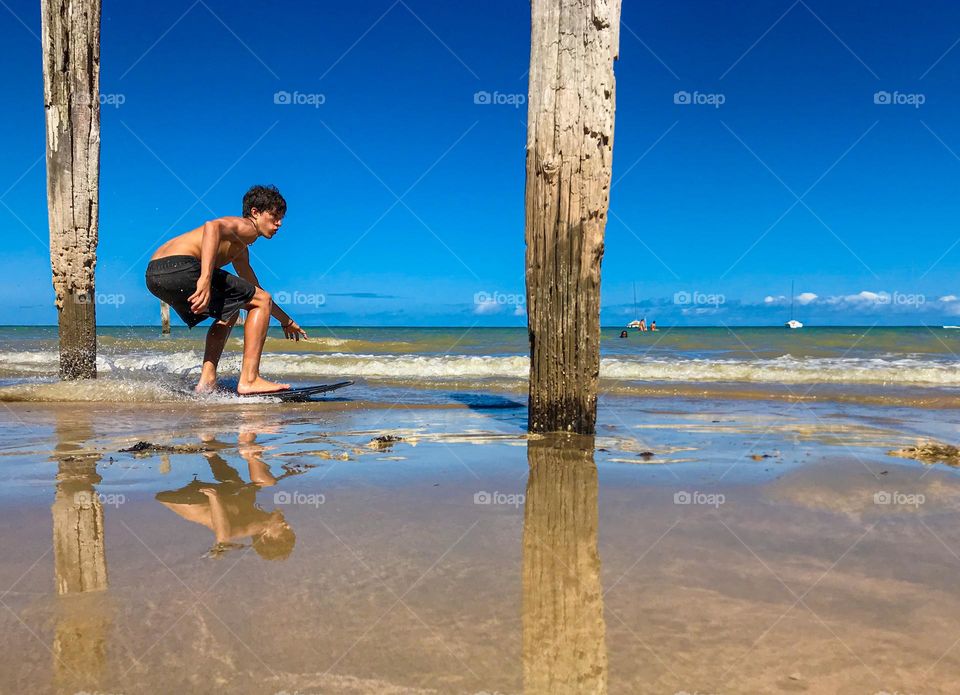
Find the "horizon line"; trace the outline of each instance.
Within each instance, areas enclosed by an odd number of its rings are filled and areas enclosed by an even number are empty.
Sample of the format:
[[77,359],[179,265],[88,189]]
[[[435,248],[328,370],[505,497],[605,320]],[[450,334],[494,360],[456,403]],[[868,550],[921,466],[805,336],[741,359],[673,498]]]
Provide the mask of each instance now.
[[[302,327],[319,329],[328,328],[378,328],[401,329],[461,329],[468,328],[472,330],[499,329],[527,329],[527,325],[501,325],[467,326],[463,324],[457,325],[402,325],[380,324],[332,324],[330,325],[306,325]],[[959,324],[828,324],[806,325],[801,329],[793,330],[807,330],[813,328],[942,328]],[[672,329],[714,328],[721,329],[744,328],[768,328],[783,329],[786,325],[780,323],[776,324],[663,324],[661,330]],[[161,328],[160,324],[97,324],[96,328]],[[58,328],[58,324],[0,324],[0,328]],[[624,325],[601,325],[600,330],[626,330],[636,332],[641,332]],[[170,328],[189,329],[186,325],[175,325]],[[280,328],[280,325],[271,325],[270,328]]]

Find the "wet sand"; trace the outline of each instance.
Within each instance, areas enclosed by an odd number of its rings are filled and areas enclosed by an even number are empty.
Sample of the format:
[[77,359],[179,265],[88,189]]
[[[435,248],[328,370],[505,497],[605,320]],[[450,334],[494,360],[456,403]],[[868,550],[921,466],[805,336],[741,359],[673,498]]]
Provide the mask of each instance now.
[[[960,525],[960,470],[894,458],[885,453],[929,436],[957,441],[956,426],[936,413],[908,409],[715,401],[605,399],[597,438],[527,438],[524,410],[478,399],[458,408],[334,401],[320,405],[219,405],[198,410],[195,403],[7,403],[0,407],[0,495],[5,512],[0,519],[0,691],[22,692],[448,693],[951,693],[960,675]],[[174,450],[120,453],[141,440]],[[218,524],[211,495],[224,511]]]

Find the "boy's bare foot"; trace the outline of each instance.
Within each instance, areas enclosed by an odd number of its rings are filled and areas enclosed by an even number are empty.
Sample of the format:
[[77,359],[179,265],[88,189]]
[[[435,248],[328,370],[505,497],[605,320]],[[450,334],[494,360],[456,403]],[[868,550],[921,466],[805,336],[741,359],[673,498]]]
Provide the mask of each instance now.
[[198,383],[195,388],[195,392],[201,394],[210,393],[216,390],[216,379],[211,380],[201,379]]
[[261,394],[280,391],[289,389],[291,385],[270,381],[258,376],[258,378],[252,382],[239,381],[237,388],[237,392],[242,395]]

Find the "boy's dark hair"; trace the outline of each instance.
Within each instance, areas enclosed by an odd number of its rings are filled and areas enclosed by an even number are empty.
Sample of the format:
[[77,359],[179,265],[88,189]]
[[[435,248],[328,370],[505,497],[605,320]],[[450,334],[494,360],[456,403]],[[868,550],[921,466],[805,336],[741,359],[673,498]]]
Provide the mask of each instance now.
[[287,209],[287,205],[285,200],[279,191],[276,186],[253,185],[246,193],[243,198],[243,216],[245,217],[250,215],[252,209],[255,208],[262,212],[271,212],[280,217],[284,216]]
[[262,559],[269,560],[286,560],[292,552],[296,541],[296,536],[293,530],[288,527],[283,530],[279,535],[271,536],[264,534],[259,534],[252,537],[252,547]]

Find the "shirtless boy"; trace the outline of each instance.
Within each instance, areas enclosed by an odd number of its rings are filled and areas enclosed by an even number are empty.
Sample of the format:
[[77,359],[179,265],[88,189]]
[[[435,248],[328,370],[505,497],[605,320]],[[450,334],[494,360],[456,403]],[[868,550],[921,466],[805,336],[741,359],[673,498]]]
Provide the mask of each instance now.
[[[270,381],[261,377],[259,371],[261,357],[271,315],[280,322],[286,339],[307,338],[303,329],[282,310],[262,288],[250,264],[248,247],[262,237],[270,239],[276,235],[286,211],[286,202],[275,186],[253,186],[243,197],[243,217],[230,216],[208,221],[202,226],[172,239],[161,245],[153,255],[146,270],[146,285],[150,292],[170,305],[190,328],[212,316],[215,320],[208,330],[201,377],[196,387],[197,392],[211,391],[216,388],[218,364],[230,332],[243,308],[248,312],[244,325],[244,352],[237,392],[243,395],[274,392],[289,389],[290,385]],[[232,263],[236,276],[221,268]]]

